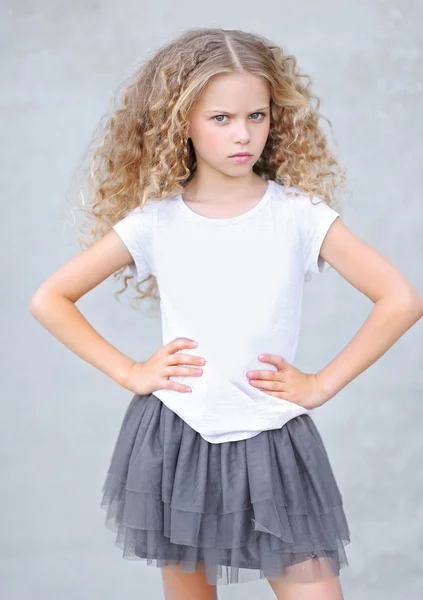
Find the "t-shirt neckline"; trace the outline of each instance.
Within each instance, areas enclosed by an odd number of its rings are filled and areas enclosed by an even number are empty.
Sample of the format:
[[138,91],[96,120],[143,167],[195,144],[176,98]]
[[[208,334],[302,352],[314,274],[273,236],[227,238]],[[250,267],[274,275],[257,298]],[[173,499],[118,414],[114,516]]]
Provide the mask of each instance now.
[[187,205],[183,199],[182,192],[178,192],[176,197],[182,210],[190,217],[198,221],[205,223],[215,224],[234,223],[252,217],[266,205],[270,197],[273,180],[267,180],[268,185],[262,197],[252,208],[245,212],[231,217],[217,218],[211,217],[207,217],[196,212]]

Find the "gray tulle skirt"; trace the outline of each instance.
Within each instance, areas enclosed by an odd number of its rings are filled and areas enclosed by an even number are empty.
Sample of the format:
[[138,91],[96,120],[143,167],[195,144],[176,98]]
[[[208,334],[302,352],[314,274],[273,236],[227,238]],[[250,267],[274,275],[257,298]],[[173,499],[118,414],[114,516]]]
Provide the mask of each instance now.
[[295,417],[278,429],[265,431],[249,439],[215,444],[208,442],[155,396],[151,394],[134,396],[128,407],[119,432],[103,488],[101,506],[106,512],[105,526],[117,533],[115,544],[123,550],[123,558],[145,560],[146,564],[158,567],[174,565],[187,572],[204,571],[208,582],[215,585],[242,582],[262,578],[301,582],[309,582],[339,574],[340,568],[348,564],[344,546],[350,542],[349,531],[340,493],[321,437],[311,416],[306,414]]

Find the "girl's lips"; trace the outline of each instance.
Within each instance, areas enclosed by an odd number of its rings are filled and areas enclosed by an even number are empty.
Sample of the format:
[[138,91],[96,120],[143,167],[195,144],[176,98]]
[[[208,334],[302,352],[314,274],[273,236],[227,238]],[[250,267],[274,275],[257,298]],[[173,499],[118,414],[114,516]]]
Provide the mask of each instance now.
[[238,154],[236,155],[230,156],[230,157],[233,162],[240,163],[246,162],[252,158],[252,155],[250,154],[244,154],[240,155]]

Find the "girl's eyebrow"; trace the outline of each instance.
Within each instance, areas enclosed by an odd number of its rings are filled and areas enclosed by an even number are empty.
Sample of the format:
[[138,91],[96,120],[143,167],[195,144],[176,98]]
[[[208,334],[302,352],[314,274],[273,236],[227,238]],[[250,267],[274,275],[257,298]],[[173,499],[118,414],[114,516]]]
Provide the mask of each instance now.
[[[206,111],[208,113],[217,112],[221,113],[234,114],[227,110],[221,109],[214,109]],[[249,112],[251,113],[258,112],[264,110],[269,109],[269,106],[264,106],[266,107],[259,108],[252,111]]]

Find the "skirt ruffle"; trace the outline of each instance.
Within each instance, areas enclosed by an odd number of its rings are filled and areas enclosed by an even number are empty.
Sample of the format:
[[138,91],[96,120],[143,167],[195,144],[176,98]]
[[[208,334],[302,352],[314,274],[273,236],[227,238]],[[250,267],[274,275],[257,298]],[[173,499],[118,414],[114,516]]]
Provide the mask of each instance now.
[[340,569],[348,564],[344,547],[351,541],[341,496],[321,437],[310,415],[304,414],[292,419],[279,429],[265,431],[251,438],[218,444],[210,444],[155,396],[151,394],[134,396],[125,414],[103,487],[101,506],[106,512],[105,526],[117,533],[115,544],[122,549],[124,558],[145,560],[147,564],[159,567],[178,565],[180,569],[188,572],[205,571],[207,581],[213,585],[236,583],[262,578],[301,582],[310,582],[339,574]]

